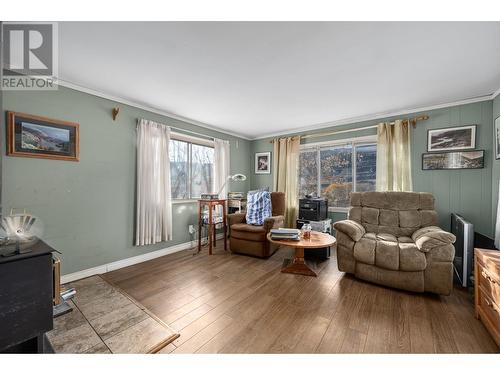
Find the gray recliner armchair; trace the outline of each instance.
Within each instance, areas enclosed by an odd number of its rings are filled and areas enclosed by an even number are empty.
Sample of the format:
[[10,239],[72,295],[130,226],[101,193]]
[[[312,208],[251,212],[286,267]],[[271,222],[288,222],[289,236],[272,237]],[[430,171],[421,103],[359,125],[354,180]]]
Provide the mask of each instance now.
[[438,218],[434,206],[434,196],[429,193],[397,192],[366,192],[351,194],[351,206],[347,220],[340,221],[335,223],[337,242],[338,266],[340,271],[350,273],[361,279],[387,286],[417,292],[430,292],[446,295],[450,294],[453,286],[453,265],[455,236],[438,227]]

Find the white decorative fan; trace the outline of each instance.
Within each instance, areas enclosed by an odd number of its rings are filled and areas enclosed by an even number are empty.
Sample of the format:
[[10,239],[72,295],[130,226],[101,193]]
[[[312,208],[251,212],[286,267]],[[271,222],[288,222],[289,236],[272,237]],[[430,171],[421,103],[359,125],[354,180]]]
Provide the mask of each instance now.
[[1,231],[0,236],[0,248],[11,252],[7,255],[13,254],[18,254],[22,253],[28,248],[38,241],[41,236],[43,231],[43,227],[40,220],[33,215],[26,212],[24,209],[22,213],[15,214],[13,209],[11,209],[10,215],[6,216],[1,219],[0,226]]

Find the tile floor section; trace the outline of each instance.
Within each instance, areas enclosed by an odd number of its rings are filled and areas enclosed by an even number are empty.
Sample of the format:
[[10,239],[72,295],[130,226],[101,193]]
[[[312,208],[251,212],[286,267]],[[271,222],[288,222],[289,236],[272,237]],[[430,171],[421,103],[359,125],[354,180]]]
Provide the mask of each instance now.
[[48,333],[48,337],[56,353],[147,353],[161,349],[179,336],[171,328],[157,319],[153,314],[98,276],[94,276],[71,283],[69,287],[74,287],[78,292],[71,303],[73,311],[54,319],[54,329]]

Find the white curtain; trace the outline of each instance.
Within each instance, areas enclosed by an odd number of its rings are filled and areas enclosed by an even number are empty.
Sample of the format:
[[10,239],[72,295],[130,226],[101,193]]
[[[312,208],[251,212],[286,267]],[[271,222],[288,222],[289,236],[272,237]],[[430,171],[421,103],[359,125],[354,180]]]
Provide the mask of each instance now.
[[401,120],[396,120],[394,125],[387,123],[382,123],[378,124],[377,133],[377,150],[376,173],[376,191],[412,191],[411,149],[410,128],[409,123],[405,123]]
[[141,119],[137,127],[137,175],[136,238],[135,242],[136,246],[148,245],[172,239],[172,218],[169,151],[170,128],[164,125]]
[[285,192],[285,227],[294,228],[298,212],[298,174],[300,146],[300,136],[288,137],[273,140],[274,148],[273,146],[274,158],[273,166],[274,172],[274,183],[273,190],[279,192]]
[[217,193],[222,187],[226,183],[226,184],[221,192],[219,198],[223,199],[227,199],[228,185],[226,182],[229,175],[230,175],[230,145],[229,141],[225,140],[218,139],[214,139],[214,192]]

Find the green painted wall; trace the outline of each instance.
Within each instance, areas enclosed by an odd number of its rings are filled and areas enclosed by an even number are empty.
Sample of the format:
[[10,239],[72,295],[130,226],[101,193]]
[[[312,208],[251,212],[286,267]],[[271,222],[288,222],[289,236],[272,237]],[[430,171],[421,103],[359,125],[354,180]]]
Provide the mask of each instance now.
[[[412,163],[414,191],[432,192],[435,196],[441,225],[445,228],[449,228],[450,212],[460,213],[474,224],[477,231],[490,237],[493,235],[492,210],[492,191],[493,147],[492,141],[493,107],[492,101],[475,103],[421,112],[429,115],[430,119],[424,122],[420,122],[412,132]],[[422,171],[421,166],[421,158],[427,147],[427,130],[468,124],[478,124],[476,149],[485,149],[485,168],[477,170],[433,171]],[[372,125],[382,121],[389,121],[406,116],[396,116],[387,118],[350,124],[343,126],[334,127],[312,132],[323,132],[331,130],[352,129]],[[340,135],[303,140],[309,142],[315,142],[347,138],[372,134],[377,134],[374,129],[351,133],[345,133]],[[252,174],[251,187],[256,188],[264,186],[272,186],[272,175],[258,175]],[[272,146],[267,139],[252,141],[251,147],[252,153],[263,151],[272,151]],[[331,213],[332,220],[342,220],[347,215],[340,213]],[[498,172],[500,172],[500,161],[498,161]],[[252,158],[252,170],[254,162]],[[410,116],[420,115],[417,113]]]
[[[11,208],[25,208],[42,219],[45,227],[45,240],[55,248],[62,252],[62,273],[66,274],[145,253],[191,240],[187,225],[197,223],[197,204],[173,204],[173,241],[145,247],[133,247],[135,200],[135,126],[137,118],[143,118],[229,140],[231,145],[231,171],[250,175],[250,142],[241,138],[233,137],[170,118],[60,86],[58,91],[49,92],[9,91],[3,94],[3,110],[22,112],[80,123],[80,162],[74,162],[12,157],[3,157],[2,185],[3,201],[3,213],[8,213]],[[118,104],[121,108],[117,121],[112,121],[110,110]],[[235,190],[247,190],[250,180],[229,186]]]
[[[493,151],[492,164],[493,162],[492,175],[492,224],[494,228],[496,221],[499,188],[500,174],[500,159],[496,160],[494,151]],[[493,103],[492,130],[492,149],[494,150],[495,146],[495,138],[496,136],[494,128],[495,119],[500,117],[500,95],[498,95],[494,98]]]
[[[254,175],[254,152],[273,151],[269,139],[250,141],[220,133],[133,107],[62,87],[58,91],[50,92],[9,91],[0,96],[0,108],[4,111],[18,111],[80,123],[81,159],[79,163],[37,159],[6,157],[4,143],[1,157],[3,214],[8,213],[11,208],[25,208],[42,219],[45,226],[45,240],[62,252],[63,275],[69,273],[138,255],[191,240],[187,230],[188,225],[196,223],[197,206],[193,203],[174,204],[174,241],[146,247],[133,247],[135,176],[135,120],[142,117],[174,126],[229,140],[231,144],[231,173],[244,173],[250,178],[245,182],[231,185],[231,190],[245,190],[266,186],[272,187],[272,175]],[[420,123],[412,133],[414,190],[432,192],[436,197],[442,227],[449,228],[449,212],[458,212],[473,222],[477,231],[491,237],[493,233],[498,184],[500,177],[500,160],[495,162],[493,152],[493,120],[500,115],[500,96],[494,100],[428,111],[430,120]],[[439,171],[421,171],[421,155],[426,149],[428,129],[468,124],[478,124],[477,148],[486,150],[485,168],[481,170]],[[360,132],[303,141],[313,142],[375,134],[374,129]],[[376,124],[382,120],[360,122],[333,128],[330,130],[351,129]],[[116,105],[122,107],[117,121],[112,121],[110,111]],[[341,213],[330,213],[334,221],[346,217]],[[395,117],[382,119],[389,122]],[[325,132],[327,128],[314,132]]]

